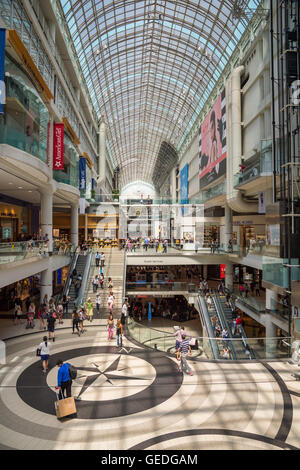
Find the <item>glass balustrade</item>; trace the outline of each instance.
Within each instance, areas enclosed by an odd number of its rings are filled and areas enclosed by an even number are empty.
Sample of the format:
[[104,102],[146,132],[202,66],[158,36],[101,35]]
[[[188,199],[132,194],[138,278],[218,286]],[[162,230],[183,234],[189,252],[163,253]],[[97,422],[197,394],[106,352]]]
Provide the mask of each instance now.
[[[247,338],[246,340],[242,338],[231,338],[227,340],[220,338],[198,337],[193,337],[194,340],[197,340],[197,344],[192,348],[190,357],[194,360],[203,359],[214,359],[210,345],[211,340],[216,341],[219,351],[220,359],[223,359],[224,348],[228,346],[230,347],[230,343],[234,342],[234,348],[237,353],[237,360],[250,360],[281,359],[291,357],[291,345],[292,341],[290,337],[262,338]],[[152,349],[162,351],[168,353],[175,354],[175,339],[174,334],[156,329],[151,328],[151,321],[147,326],[137,322],[129,317],[127,325],[128,331],[130,335],[134,340],[143,345]],[[199,349],[192,349],[196,347]]]
[[[49,256],[49,251],[47,243],[41,240],[37,240],[33,241],[16,242],[4,243],[0,243],[0,264],[5,264],[14,262],[35,257]],[[69,244],[53,242],[52,255],[56,255],[69,256],[73,253],[74,249],[73,245]]]
[[0,117],[0,143],[7,144],[24,151],[38,158],[46,164],[47,158],[47,132],[49,117],[48,111],[30,79],[13,60],[5,57],[5,70],[6,102],[4,106],[4,112]]

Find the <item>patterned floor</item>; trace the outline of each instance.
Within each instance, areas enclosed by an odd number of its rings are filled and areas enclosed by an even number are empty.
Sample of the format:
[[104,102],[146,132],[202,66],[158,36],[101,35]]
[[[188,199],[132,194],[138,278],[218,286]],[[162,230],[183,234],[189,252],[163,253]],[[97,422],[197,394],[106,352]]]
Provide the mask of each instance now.
[[[43,334],[39,332],[7,340],[7,364],[0,367],[0,449],[30,449],[56,450],[61,449],[108,450],[143,449],[151,450],[258,449],[300,449],[300,381],[296,381],[291,375],[298,368],[286,362],[243,363],[199,361],[190,361],[195,375],[191,376],[179,374],[176,359],[159,352],[143,348],[128,339],[124,339],[124,349],[116,348],[116,340],[108,341],[106,328],[104,324],[90,327],[80,338],[66,329],[57,330],[55,343],[51,344],[51,362],[47,376],[42,374],[40,361],[34,355]],[[73,394],[81,399],[77,404],[77,418],[60,421],[56,419],[54,407],[57,369],[55,363],[58,358],[70,361],[79,368],[78,377],[73,384]]]

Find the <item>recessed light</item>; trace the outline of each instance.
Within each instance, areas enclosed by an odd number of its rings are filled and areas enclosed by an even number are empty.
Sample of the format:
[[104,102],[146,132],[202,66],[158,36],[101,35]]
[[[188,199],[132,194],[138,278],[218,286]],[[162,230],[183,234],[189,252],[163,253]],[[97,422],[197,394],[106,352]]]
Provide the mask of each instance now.
[[10,182],[7,184],[11,185],[14,183]]
[[23,187],[18,187],[18,189],[23,189]]
[[28,190],[29,193],[32,193],[32,190]]

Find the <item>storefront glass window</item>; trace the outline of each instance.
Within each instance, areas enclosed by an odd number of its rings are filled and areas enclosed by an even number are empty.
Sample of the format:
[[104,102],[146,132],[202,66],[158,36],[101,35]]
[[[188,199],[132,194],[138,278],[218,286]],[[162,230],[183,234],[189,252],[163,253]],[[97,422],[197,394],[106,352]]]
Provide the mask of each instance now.
[[47,159],[47,128],[49,116],[48,111],[31,81],[29,76],[14,62],[7,56],[5,62],[6,105],[4,105],[4,113],[0,118],[0,143],[7,144],[17,148],[37,157],[41,160],[46,163]]
[[53,170],[53,176],[56,181],[74,186],[74,187],[78,188],[79,168],[79,155],[72,141],[66,133],[64,133],[64,170]]

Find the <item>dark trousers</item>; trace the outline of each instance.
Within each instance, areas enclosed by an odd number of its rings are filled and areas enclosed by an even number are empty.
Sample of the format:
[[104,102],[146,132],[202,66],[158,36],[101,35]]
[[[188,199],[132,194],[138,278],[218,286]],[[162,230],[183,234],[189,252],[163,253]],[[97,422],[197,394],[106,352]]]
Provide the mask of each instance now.
[[[66,382],[61,382],[61,388],[60,393],[59,395],[60,399],[68,398],[71,397],[71,392],[72,380],[70,380]],[[65,390],[66,392],[66,397],[65,394]]]
[[80,322],[74,322],[73,320],[72,328],[74,333],[75,327],[79,333],[79,329],[78,324]]
[[100,259],[97,259],[96,257],[96,266],[99,267],[99,263]]

